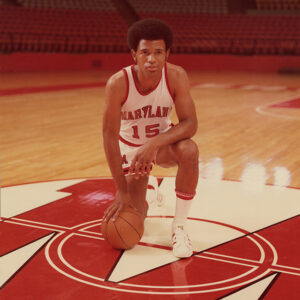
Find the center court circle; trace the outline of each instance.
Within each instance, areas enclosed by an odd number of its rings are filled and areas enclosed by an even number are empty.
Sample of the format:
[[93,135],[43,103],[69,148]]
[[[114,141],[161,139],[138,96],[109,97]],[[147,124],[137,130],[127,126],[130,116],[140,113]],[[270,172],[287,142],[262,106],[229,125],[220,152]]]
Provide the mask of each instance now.
[[[85,272],[75,267],[64,257],[63,252],[64,247],[67,241],[71,244],[73,238],[82,235],[86,229],[100,225],[101,220],[96,220],[77,225],[70,230],[57,234],[48,244],[45,250],[45,254],[48,262],[55,270],[71,279],[78,281],[82,283],[101,288],[118,291],[124,291],[133,293],[148,294],[192,294],[212,292],[238,287],[252,282],[266,275],[269,271],[272,264],[276,263],[277,257],[276,251],[269,241],[257,234],[251,234],[242,229],[226,224],[209,220],[191,218],[195,221],[212,223],[223,226],[242,233],[258,248],[261,255],[260,261],[255,266],[249,266],[249,270],[239,275],[225,280],[181,286],[163,286],[144,284],[133,284],[122,282],[116,283],[105,281],[105,277],[102,278]],[[155,218],[170,218],[170,216],[158,216]],[[151,215],[151,218],[156,217]]]

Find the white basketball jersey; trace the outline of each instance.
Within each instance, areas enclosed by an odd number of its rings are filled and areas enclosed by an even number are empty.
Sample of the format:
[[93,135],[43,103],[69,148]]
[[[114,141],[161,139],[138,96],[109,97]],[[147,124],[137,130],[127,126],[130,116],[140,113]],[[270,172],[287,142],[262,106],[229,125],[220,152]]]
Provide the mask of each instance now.
[[173,99],[168,85],[167,72],[167,66],[165,63],[160,81],[154,89],[146,93],[141,92],[137,85],[134,70],[134,66],[129,66],[123,69],[127,83],[127,96],[122,103],[121,114],[121,119],[120,140],[124,143],[133,146],[139,146],[145,144],[150,139],[159,134],[168,130],[171,125],[170,116],[173,104]]

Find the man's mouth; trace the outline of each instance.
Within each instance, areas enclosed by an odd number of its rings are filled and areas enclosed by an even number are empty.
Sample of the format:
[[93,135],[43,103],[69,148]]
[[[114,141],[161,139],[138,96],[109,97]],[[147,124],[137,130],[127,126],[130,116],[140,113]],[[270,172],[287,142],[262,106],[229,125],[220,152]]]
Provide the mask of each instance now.
[[154,72],[152,71],[157,71],[158,69],[158,67],[156,66],[146,66],[146,69],[149,71]]

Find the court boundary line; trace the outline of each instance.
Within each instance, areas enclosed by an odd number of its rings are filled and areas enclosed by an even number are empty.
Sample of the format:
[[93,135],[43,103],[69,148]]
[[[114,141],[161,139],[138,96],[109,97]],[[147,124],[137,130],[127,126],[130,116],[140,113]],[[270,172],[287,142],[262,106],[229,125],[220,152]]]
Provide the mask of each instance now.
[[[291,116],[280,113],[270,112],[263,110],[274,105],[285,102],[294,100],[300,97],[300,93],[299,95],[296,95],[288,99],[286,98],[279,100],[273,102],[266,105],[262,105],[256,106],[255,110],[258,114],[265,115],[272,117],[290,120],[300,120],[300,117],[295,116]],[[280,110],[280,107],[275,107],[276,108],[274,109],[279,108]],[[282,109],[284,109],[284,107],[281,108]]]

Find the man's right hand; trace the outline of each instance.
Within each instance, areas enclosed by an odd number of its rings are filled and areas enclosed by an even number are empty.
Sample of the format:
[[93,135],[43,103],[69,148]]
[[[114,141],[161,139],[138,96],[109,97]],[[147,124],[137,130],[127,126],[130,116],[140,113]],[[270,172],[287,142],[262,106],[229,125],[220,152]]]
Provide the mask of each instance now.
[[130,197],[128,192],[121,192],[117,191],[114,202],[106,209],[104,213],[103,220],[104,222],[108,222],[110,219],[114,222],[116,220],[123,208],[130,205]]

